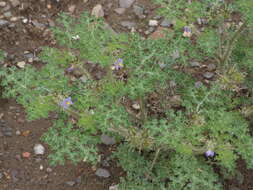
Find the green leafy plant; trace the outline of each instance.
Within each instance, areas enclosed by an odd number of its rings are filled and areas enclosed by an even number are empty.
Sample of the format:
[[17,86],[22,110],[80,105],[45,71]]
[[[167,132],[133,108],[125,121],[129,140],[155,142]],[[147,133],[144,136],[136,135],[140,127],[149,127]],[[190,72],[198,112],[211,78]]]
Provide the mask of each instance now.
[[[5,89],[3,96],[9,98],[14,98],[25,107],[28,119],[32,120],[47,117],[54,111],[58,114],[52,127],[43,137],[54,152],[50,157],[53,164],[63,164],[66,159],[76,162],[85,161],[95,164],[100,161],[96,146],[100,141],[100,134],[105,133],[116,137],[119,145],[113,156],[127,173],[127,177],[121,180],[120,189],[173,189],[221,189],[221,181],[227,173],[233,175],[236,171],[236,160],[241,157],[246,161],[249,168],[253,168],[253,141],[249,131],[249,122],[245,117],[250,115],[252,107],[252,97],[241,94],[243,87],[250,91],[247,74],[252,72],[251,62],[252,54],[250,45],[242,37],[250,33],[250,17],[239,17],[242,23],[235,21],[228,26],[228,19],[237,11],[248,10],[248,6],[218,1],[193,1],[189,3],[182,1],[155,0],[161,5],[160,13],[174,21],[174,33],[166,34],[164,38],[158,39],[144,39],[136,34],[115,34],[108,30],[102,20],[91,17],[85,12],[78,20],[62,14],[59,20],[60,26],[53,29],[55,37],[63,49],[58,49],[45,47],[39,58],[46,64],[39,70],[30,66],[20,69],[14,67],[1,69],[0,76],[3,80],[1,84]],[[195,86],[196,78],[189,70],[189,64],[193,59],[203,63],[208,62],[215,63],[218,69],[217,74],[208,85]],[[201,23],[203,30],[200,30],[195,22],[200,16],[207,23]],[[213,167],[218,167],[222,170],[219,175],[214,172]],[[244,66],[251,69],[247,71],[242,70]]]

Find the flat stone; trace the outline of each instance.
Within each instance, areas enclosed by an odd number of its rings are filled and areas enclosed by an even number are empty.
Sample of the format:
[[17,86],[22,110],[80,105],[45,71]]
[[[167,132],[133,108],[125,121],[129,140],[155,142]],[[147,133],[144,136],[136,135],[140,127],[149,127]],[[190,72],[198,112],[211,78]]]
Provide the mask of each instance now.
[[174,60],[175,60],[179,58],[180,58],[180,54],[179,50],[174,50],[172,54],[171,55],[173,59]]
[[125,8],[118,8],[114,9],[114,11],[115,12],[120,15],[124,14],[126,10]]
[[172,22],[166,19],[164,19],[161,23],[160,25],[163,27],[171,27],[173,25]]
[[135,27],[136,25],[136,23],[131,21],[123,21],[119,24],[122,24],[120,25],[129,29],[131,29]]
[[200,67],[200,63],[196,61],[192,61],[191,63],[190,61],[190,66],[193,67]]
[[6,11],[3,15],[5,16],[3,17],[9,18],[13,15],[12,14],[9,10],[7,13]]
[[194,82],[196,83],[194,84],[196,88],[199,88],[204,84],[200,81],[196,81],[198,82]]
[[2,1],[0,1],[0,7],[5,7],[6,6],[6,2]]
[[132,4],[136,1],[134,0],[119,0],[119,6],[122,8],[128,8],[132,6]]
[[207,79],[211,79],[214,75],[214,73],[210,72],[206,72],[202,75]]
[[112,137],[107,136],[109,135],[102,134],[101,137],[102,144],[103,143],[107,145],[112,145],[116,143],[115,139]]
[[73,186],[77,183],[74,181],[68,181],[64,183],[69,186]]
[[99,177],[107,178],[111,176],[108,170],[100,168],[96,171],[95,175],[97,175]]
[[91,15],[95,16],[96,18],[103,17],[104,17],[104,13],[103,8],[101,4],[97,4],[93,9]]
[[144,8],[143,7],[138,5],[134,5],[133,8],[133,12],[134,12],[136,16],[139,16],[137,17],[141,19],[145,18],[144,12]]
[[8,25],[9,22],[5,20],[0,19],[0,27],[2,27]]
[[19,5],[20,5],[20,1],[18,0],[10,0],[11,3],[13,7],[15,7]]
[[158,25],[158,21],[156,20],[149,20],[149,26],[157,26]]
[[37,155],[43,155],[45,153],[45,149],[43,145],[41,144],[36,144],[34,147],[34,153]]
[[113,185],[109,187],[109,190],[118,190],[118,185]]

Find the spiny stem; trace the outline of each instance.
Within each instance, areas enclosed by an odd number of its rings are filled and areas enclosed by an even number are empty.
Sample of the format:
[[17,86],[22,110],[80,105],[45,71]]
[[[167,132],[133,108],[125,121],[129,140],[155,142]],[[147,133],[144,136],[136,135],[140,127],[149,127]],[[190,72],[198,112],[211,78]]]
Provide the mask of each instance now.
[[155,154],[155,156],[152,162],[150,169],[150,171],[152,171],[157,160],[161,149],[162,148],[158,148]]

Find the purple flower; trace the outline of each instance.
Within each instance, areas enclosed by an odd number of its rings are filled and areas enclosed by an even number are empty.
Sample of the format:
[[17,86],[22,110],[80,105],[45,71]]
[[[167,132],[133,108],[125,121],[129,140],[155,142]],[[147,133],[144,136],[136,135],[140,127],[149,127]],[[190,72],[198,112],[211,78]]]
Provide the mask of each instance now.
[[59,105],[64,109],[68,109],[69,106],[73,104],[72,99],[71,101],[71,97],[67,97],[69,98],[65,98],[62,102],[61,101]]
[[72,64],[70,67],[65,70],[68,72],[72,72],[74,70],[74,66]]
[[184,31],[183,36],[186,37],[191,37],[192,33],[191,28],[189,26],[185,26],[184,29]]
[[208,157],[214,157],[215,154],[216,153],[210,150],[209,150],[205,152],[205,156]]
[[111,66],[112,70],[121,70],[119,69],[123,68],[124,64],[123,66],[123,59],[119,58],[116,62],[115,61],[112,67]]

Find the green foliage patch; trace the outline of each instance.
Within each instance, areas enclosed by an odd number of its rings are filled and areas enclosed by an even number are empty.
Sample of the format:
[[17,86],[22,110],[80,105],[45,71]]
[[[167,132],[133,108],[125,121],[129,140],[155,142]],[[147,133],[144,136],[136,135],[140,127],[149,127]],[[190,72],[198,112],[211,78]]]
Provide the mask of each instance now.
[[[252,81],[252,39],[245,40],[245,36],[252,34],[250,22],[252,18],[249,7],[241,0],[241,4],[219,1],[192,1],[156,0],[161,6],[159,13],[172,20],[174,24],[173,28],[174,32],[161,39],[144,39],[136,34],[114,34],[108,29],[102,20],[91,17],[85,12],[78,20],[62,14],[59,20],[60,26],[53,28],[54,36],[63,48],[59,49],[45,47],[39,58],[46,64],[39,70],[27,65],[22,70],[14,67],[2,69],[0,73],[2,80],[1,85],[5,87],[3,97],[14,98],[25,107],[28,119],[33,120],[47,117],[52,112],[56,112],[58,116],[53,125],[43,137],[44,141],[48,143],[54,153],[50,157],[53,164],[64,164],[65,160],[70,160],[74,162],[85,161],[95,164],[101,161],[96,146],[100,141],[99,134],[104,133],[115,137],[118,141],[118,147],[113,156],[127,173],[126,177],[122,179],[119,188],[123,190],[188,189],[205,189],[210,190],[222,188],[222,181],[226,175],[232,175],[236,173],[236,162],[240,157],[245,160],[249,168],[253,168],[253,140],[249,130],[250,123],[249,119],[253,113],[250,81]],[[197,78],[188,70],[192,61],[204,63],[209,61],[217,66],[216,77],[207,85],[196,86]],[[227,21],[238,11],[243,13],[240,17],[240,21]],[[196,21],[199,17],[206,20],[201,31]],[[219,175],[214,172],[214,167],[218,167],[222,170]],[[245,95],[243,90],[248,91]],[[245,16],[247,10],[249,14]]]

